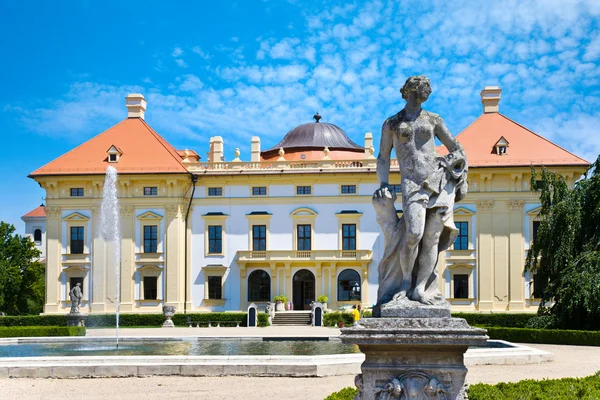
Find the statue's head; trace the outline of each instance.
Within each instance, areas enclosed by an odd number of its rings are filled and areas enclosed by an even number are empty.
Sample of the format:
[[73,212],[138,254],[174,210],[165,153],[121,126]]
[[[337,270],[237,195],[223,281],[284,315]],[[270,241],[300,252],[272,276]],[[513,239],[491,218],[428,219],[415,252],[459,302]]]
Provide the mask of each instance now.
[[79,287],[81,286],[81,283],[77,283],[76,286]]
[[423,102],[427,100],[432,91],[430,81],[427,77],[423,76],[410,76],[406,81],[402,88],[400,89],[403,99],[408,100],[412,92],[416,94],[416,98],[419,102]]

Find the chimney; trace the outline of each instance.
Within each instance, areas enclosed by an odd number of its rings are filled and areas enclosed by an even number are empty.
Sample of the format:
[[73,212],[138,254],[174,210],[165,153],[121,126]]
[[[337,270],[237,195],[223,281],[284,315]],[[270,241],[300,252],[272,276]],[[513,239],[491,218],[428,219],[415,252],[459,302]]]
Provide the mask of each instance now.
[[260,138],[257,136],[253,136],[251,139],[251,161],[254,162],[260,162]]
[[480,93],[483,106],[484,110],[484,113],[499,113],[499,103],[501,96],[501,89],[497,86],[486,86]]
[[224,161],[224,152],[223,139],[219,135],[214,137],[210,138],[210,162],[220,162]]
[[365,158],[374,158],[373,154],[374,150],[373,145],[373,137],[371,132],[366,132],[364,138],[364,152]]
[[128,118],[139,118],[144,119],[145,112],[147,103],[142,94],[128,94],[126,98],[126,106],[128,110]]

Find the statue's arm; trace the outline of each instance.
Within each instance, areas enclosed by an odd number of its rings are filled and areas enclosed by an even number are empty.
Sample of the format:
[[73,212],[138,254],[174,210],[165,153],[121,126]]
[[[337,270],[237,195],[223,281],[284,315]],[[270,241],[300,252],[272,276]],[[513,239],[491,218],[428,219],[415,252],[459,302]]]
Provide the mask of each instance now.
[[435,130],[434,131],[436,136],[448,150],[450,153],[454,152],[458,150],[464,150],[460,144],[452,135],[445,125],[441,117],[436,116]]
[[393,138],[391,130],[389,126],[389,120],[386,120],[383,125],[382,129],[379,154],[377,160],[377,175],[380,187],[387,186],[389,181],[390,163],[390,157],[393,146]]

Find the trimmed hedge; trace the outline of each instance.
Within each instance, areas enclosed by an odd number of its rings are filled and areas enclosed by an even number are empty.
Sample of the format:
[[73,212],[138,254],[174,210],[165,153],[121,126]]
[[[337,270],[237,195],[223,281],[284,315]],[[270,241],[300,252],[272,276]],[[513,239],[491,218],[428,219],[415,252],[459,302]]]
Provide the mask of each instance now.
[[[0,326],[67,326],[66,315],[43,315],[41,316],[26,316],[0,317]],[[176,326],[188,326],[186,321],[189,315],[193,321],[242,321],[241,326],[246,326],[247,318],[245,312],[206,312],[203,313],[176,314],[172,319]],[[150,326],[160,327],[166,319],[163,314],[120,314],[119,323],[120,327],[145,326],[152,327]],[[116,314],[91,314],[85,320],[86,327],[114,327],[116,324]],[[258,327],[269,326],[267,313],[258,313]]]
[[482,326],[478,326],[487,329],[488,336],[492,339],[497,339],[520,343],[558,344],[568,345],[600,346],[600,331],[588,331],[545,329],[513,328]]
[[4,338],[11,337],[33,337],[78,336],[86,336],[86,327],[48,326],[29,326],[25,327],[21,326],[13,326],[11,327],[0,327],[0,337]]
[[0,317],[0,327],[21,326],[66,326],[67,323],[65,315],[36,315],[32,316],[10,316]]
[[[467,393],[469,400],[504,400],[508,399],[531,400],[552,400],[556,399],[567,400],[593,400],[600,399],[600,372],[595,375],[583,378],[568,378],[548,380],[525,380],[514,383],[500,383],[495,385],[483,384],[478,384],[470,385]],[[356,388],[347,387],[339,391],[331,394],[323,400],[352,400],[357,392]]]
[[475,313],[452,313],[452,317],[459,318],[463,318],[471,325],[480,325],[500,327],[525,328],[527,324],[532,318],[536,318],[538,314],[516,313],[497,313],[493,314]]
[[352,313],[346,312],[341,312],[338,311],[334,312],[329,312],[324,314],[324,319],[323,321],[325,326],[330,326],[337,327],[338,321],[343,320],[346,327],[352,326],[354,321]]
[[468,391],[469,400],[501,400],[508,399],[531,400],[548,400],[559,399],[563,400],[600,399],[600,375],[598,374],[583,378],[568,378],[548,380],[525,380],[515,383],[500,383],[495,385],[479,384],[471,385]]

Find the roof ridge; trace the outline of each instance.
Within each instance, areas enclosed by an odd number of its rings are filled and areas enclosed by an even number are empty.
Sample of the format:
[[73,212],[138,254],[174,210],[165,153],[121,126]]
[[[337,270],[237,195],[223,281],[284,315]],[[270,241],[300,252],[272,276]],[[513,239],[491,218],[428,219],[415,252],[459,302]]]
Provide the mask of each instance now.
[[552,145],[564,151],[578,159],[590,164],[590,162],[584,159],[569,151],[550,140],[538,134],[530,129],[526,127],[506,116],[498,112],[498,115],[526,130],[531,133],[547,142]]
[[87,140],[63,154],[57,158],[51,160],[42,166],[38,168],[27,176],[31,178],[36,172],[41,170],[50,164],[59,159],[73,152],[84,145],[93,140],[97,137],[100,136],[106,132],[125,122],[129,118],[125,118],[127,119],[122,120],[101,132],[93,136]]
[[[144,120],[140,119],[143,124],[148,130],[157,140],[170,154],[187,173],[187,169],[183,163],[181,157],[177,154],[177,150],[169,143],[159,134]],[[170,146],[170,148],[166,146]]]

